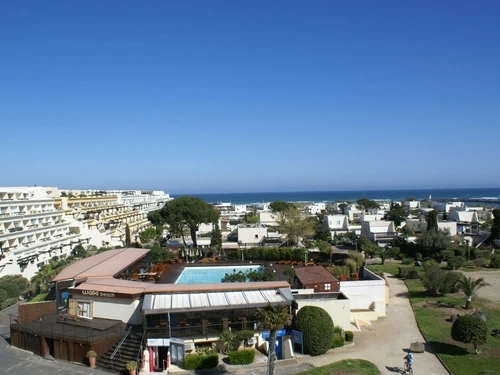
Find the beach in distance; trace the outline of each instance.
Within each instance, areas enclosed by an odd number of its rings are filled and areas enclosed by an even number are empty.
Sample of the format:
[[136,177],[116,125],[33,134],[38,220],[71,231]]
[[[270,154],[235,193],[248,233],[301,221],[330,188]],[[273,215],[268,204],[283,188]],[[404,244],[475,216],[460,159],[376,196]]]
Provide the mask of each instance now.
[[494,205],[500,201],[500,188],[462,188],[460,189],[415,189],[389,190],[325,191],[297,192],[272,192],[242,193],[178,194],[171,193],[173,198],[183,195],[197,196],[209,203],[225,202],[235,204],[247,204],[263,202],[283,201],[294,202],[325,202],[348,201],[355,201],[361,198],[365,198],[377,200],[402,201],[411,197],[419,200],[428,199],[430,194],[433,199],[459,199],[466,202],[480,201],[484,203],[490,201]]

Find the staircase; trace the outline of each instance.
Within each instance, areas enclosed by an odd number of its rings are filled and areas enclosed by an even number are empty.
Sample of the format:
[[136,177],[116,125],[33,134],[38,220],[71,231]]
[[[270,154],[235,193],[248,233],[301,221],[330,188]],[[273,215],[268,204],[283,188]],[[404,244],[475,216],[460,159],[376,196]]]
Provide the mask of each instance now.
[[112,371],[118,373],[124,373],[128,374],[126,367],[127,362],[132,361],[136,362],[137,358],[141,358],[140,351],[141,349],[142,335],[131,330],[131,332],[127,331],[126,336],[122,337],[120,340],[113,344],[107,352],[96,360],[96,365],[109,371]]

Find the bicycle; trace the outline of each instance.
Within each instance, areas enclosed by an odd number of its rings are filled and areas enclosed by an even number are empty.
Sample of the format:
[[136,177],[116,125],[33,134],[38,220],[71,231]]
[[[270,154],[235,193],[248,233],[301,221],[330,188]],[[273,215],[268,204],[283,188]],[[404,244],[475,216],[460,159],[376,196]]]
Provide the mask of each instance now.
[[404,366],[404,374],[407,375],[413,375],[413,372],[412,365],[407,362],[409,361],[405,361]]

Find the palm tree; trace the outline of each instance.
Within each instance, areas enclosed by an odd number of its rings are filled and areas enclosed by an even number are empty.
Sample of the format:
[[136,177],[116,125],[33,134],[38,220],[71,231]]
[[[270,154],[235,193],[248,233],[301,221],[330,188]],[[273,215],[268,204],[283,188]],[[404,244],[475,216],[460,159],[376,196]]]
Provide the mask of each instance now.
[[480,278],[476,280],[470,277],[463,275],[461,279],[456,284],[457,289],[462,291],[466,296],[466,304],[465,309],[472,309],[472,298],[475,293],[481,288],[489,285],[484,280],[484,278]]
[[221,342],[221,352],[224,354],[229,354],[229,352],[233,350],[234,344],[234,340],[235,338],[233,333],[229,330],[224,330],[221,334],[219,338]]
[[257,309],[256,317],[265,327],[270,329],[270,337],[268,359],[267,375],[274,375],[274,362],[276,357],[275,352],[277,330],[291,323],[291,316],[288,312],[287,307],[283,306],[274,306],[269,303],[266,307]]
[[44,293],[48,292],[49,288],[49,284],[52,280],[57,274],[50,264],[44,264],[39,270],[36,274],[32,277],[31,282],[34,287],[37,294]]

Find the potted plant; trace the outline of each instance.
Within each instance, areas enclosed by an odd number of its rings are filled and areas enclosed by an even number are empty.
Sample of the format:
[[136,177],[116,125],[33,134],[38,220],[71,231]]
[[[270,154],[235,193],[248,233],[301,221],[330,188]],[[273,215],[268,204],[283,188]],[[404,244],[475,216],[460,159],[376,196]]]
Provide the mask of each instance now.
[[135,361],[130,361],[126,363],[126,369],[129,370],[130,374],[130,375],[134,375],[136,374],[137,364]]
[[97,354],[94,350],[89,350],[86,355],[86,356],[89,360],[89,364],[91,368],[93,368],[95,367],[95,363]]

